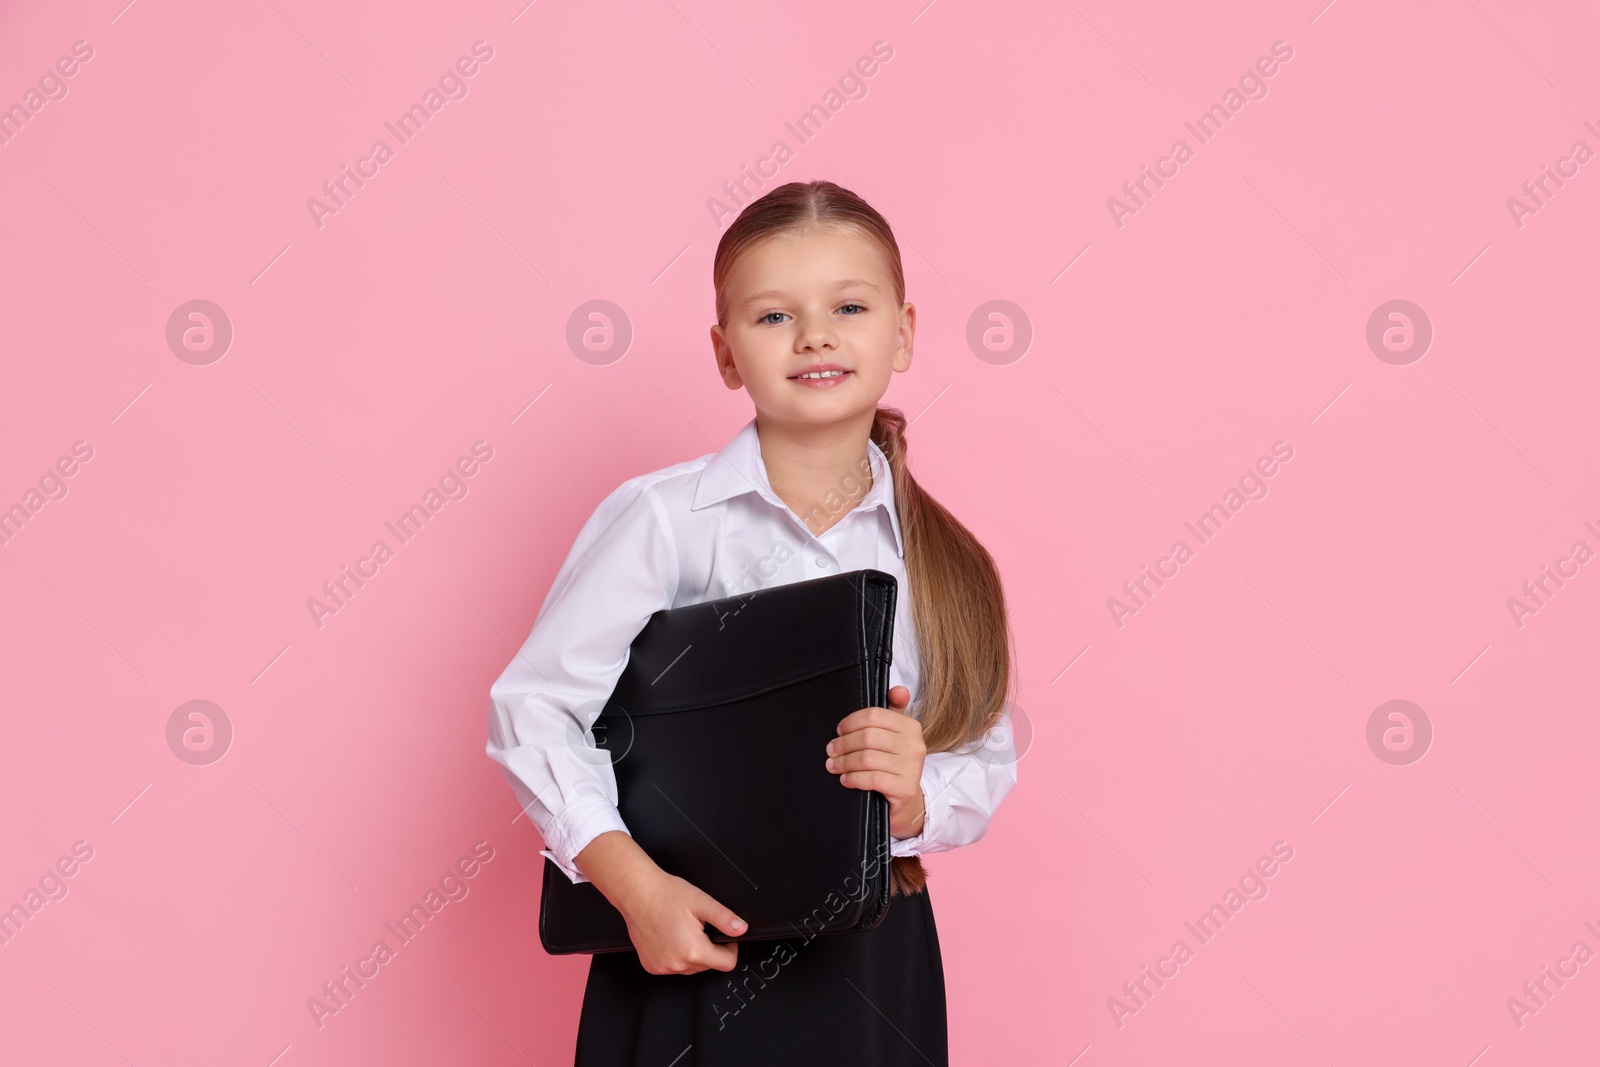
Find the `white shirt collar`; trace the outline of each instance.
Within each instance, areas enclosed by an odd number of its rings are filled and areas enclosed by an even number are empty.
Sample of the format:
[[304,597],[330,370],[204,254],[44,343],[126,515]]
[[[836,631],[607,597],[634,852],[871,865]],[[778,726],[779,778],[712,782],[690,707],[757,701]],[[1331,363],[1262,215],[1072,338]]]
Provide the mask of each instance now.
[[[775,507],[787,510],[788,506],[772,490],[761,454],[756,418],[752,417],[710,460],[701,472],[691,510],[696,510],[753,491]],[[868,453],[873,473],[873,485],[854,510],[864,511],[880,505],[887,512],[894,535],[897,554],[904,559],[904,545],[894,497],[893,474],[887,458],[877,444],[869,439]]]

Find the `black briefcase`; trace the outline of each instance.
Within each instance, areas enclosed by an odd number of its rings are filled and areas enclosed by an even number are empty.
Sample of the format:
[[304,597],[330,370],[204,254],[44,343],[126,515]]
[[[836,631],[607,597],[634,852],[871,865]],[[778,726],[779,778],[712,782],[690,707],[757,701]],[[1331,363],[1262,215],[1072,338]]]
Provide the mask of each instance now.
[[[888,802],[880,792],[845,788],[823,763],[840,719],[865,706],[886,706],[897,584],[887,572],[865,568],[654,613],[632,643],[627,664],[593,728],[597,746],[609,754],[617,783],[620,814],[632,837],[659,866],[704,890],[749,924],[736,938],[704,924],[713,943],[755,941],[869,930],[881,923],[890,904],[890,843]],[[591,882],[574,883],[546,856],[539,924],[541,943],[552,954],[633,950],[624,918]]]

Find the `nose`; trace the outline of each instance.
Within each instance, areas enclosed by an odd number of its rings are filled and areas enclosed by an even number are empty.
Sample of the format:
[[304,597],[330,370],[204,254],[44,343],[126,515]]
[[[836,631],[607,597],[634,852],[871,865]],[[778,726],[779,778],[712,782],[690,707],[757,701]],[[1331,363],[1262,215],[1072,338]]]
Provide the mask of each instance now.
[[831,321],[827,316],[808,316],[803,322],[797,334],[797,351],[810,351],[831,350],[837,348],[837,336]]

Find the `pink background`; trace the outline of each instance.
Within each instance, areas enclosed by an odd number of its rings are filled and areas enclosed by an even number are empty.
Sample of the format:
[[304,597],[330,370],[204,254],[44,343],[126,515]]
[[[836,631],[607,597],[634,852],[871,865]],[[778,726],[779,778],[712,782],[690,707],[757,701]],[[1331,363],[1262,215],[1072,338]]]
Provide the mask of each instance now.
[[[706,205],[781,138],[795,151],[770,184],[825,176],[856,188],[896,226],[921,327],[915,364],[886,397],[910,416],[913,469],[996,554],[1019,639],[1020,700],[1035,738],[988,838],[929,862],[947,973],[954,1063],[1110,1065],[1189,1063],[1534,1065],[1594,1058],[1600,963],[1591,960],[1519,1028],[1506,1002],[1600,925],[1595,641],[1600,565],[1591,560],[1519,628],[1506,601],[1600,526],[1593,318],[1600,177],[1592,160],[1519,227],[1506,202],[1600,126],[1599,15],[1584,3],[1268,4],[804,4],[318,3],[94,2],[0,7],[0,105],[18,101],[81,39],[94,54],[0,151],[5,386],[0,395],[0,507],[19,503],[79,440],[94,453],[0,550],[6,743],[0,750],[0,906],[19,902],[81,840],[93,855],[0,951],[0,1059],[10,1064],[569,1063],[587,960],[545,956],[536,940],[540,843],[484,749],[487,690],[526,632],[582,520],[621,480],[719,447],[751,413],[712,373],[710,261],[722,227]],[[306,604],[481,439],[494,458],[335,615],[316,625]],[[428,927],[319,1028],[306,1004],[481,840],[494,852]],[[480,39],[494,56],[320,228],[307,205]],[[1295,450],[1256,499],[1203,547],[1183,530],[1279,440]],[[1392,698],[1420,705],[1435,734],[1422,759],[1394,766],[1367,745],[1368,718]],[[1394,366],[1367,346],[1368,318],[1394,298],[1420,305],[1435,333],[1423,358]],[[167,345],[168,318],[195,298],[221,306],[235,333],[222,359],[194,366]],[[168,745],[168,720],[191,699],[217,704],[234,732],[224,759],[194,766]],[[568,346],[568,318],[589,300],[614,301],[634,331],[626,353],[602,366]],[[1209,945],[1185,930],[1278,840],[1294,854]],[[1184,129],[1278,41],[1294,51],[1210,144]],[[808,144],[786,129],[881,39],[894,52]],[[989,300],[1010,300],[1032,326],[1031,346],[978,358],[967,325]],[[1120,628],[1106,602],[1182,537],[1195,556]],[[1195,154],[1119,228],[1106,203],[1181,137]],[[1195,955],[1120,1027],[1106,1002],[1183,937]]]

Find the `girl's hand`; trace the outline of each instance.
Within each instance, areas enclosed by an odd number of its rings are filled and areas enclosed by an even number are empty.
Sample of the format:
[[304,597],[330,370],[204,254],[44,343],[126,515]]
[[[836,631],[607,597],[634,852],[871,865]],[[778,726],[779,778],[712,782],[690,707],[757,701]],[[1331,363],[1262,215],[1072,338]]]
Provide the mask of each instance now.
[[651,974],[691,974],[710,969],[732,971],[737,963],[738,943],[720,944],[711,942],[702,925],[709,922],[724,933],[735,936],[745,932],[745,924],[729,909],[683,878],[663,872],[654,886],[629,898],[623,911],[630,937],[644,969]]
[[712,942],[702,926],[707,921],[726,934],[736,937],[746,932],[746,925],[732,911],[684,879],[663,871],[628,834],[613,829],[600,834],[574,858],[575,864],[624,916],[631,941],[646,972],[653,974],[690,974],[709,969],[732,971],[737,963],[737,943],[722,945]]
[[920,781],[926,754],[920,721],[904,712],[910,701],[910,691],[902,685],[889,690],[889,707],[867,707],[852,713],[838,723],[839,736],[827,744],[827,770],[840,775],[841,784],[847,787],[881,792],[889,801],[891,835],[902,840],[920,834],[926,809]]

